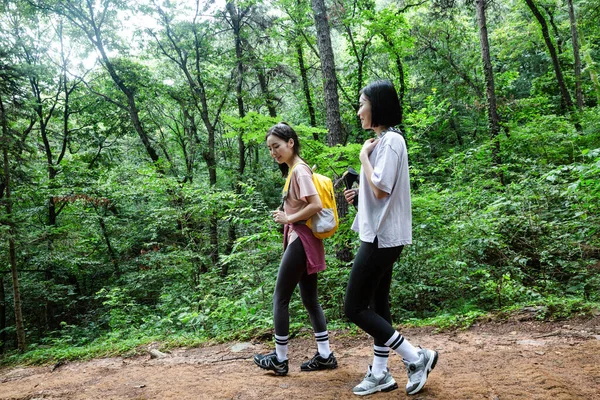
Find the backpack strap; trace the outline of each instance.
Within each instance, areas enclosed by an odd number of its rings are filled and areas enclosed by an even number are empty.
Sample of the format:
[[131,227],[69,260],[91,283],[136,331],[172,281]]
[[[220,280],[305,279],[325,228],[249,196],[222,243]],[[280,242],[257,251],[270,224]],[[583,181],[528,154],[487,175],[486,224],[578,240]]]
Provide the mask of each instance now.
[[297,165],[302,164],[306,165],[312,173],[312,169],[303,161],[300,161],[292,166],[289,171],[282,192],[282,199],[281,204],[279,208],[283,211],[284,205],[284,203],[287,198],[288,193],[292,175],[294,169]]
[[282,194],[285,200],[286,197],[287,199],[287,195],[291,181],[292,174],[294,169],[297,165],[302,164],[306,165],[312,173],[312,170],[305,162],[301,161],[293,165],[288,174],[283,190]]

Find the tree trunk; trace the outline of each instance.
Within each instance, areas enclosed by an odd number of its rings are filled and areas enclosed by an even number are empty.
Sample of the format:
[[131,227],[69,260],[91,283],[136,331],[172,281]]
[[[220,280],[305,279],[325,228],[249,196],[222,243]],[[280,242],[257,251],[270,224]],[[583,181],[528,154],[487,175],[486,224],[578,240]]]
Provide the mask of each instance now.
[[111,243],[107,228],[106,227],[105,221],[103,217],[99,215],[99,222],[101,229],[102,234],[106,244],[111,262],[113,265],[113,269],[116,277],[119,278],[121,275],[118,258],[115,252]]
[[186,176],[183,182],[188,182],[192,183],[194,179],[195,161],[197,152],[197,148],[200,144],[198,140],[198,135],[197,128],[194,116],[190,115],[186,102],[178,99],[178,104],[179,104],[183,114],[183,131],[182,135],[178,135],[178,140],[185,160],[186,170]]
[[571,35],[574,57],[574,70],[576,86],[576,101],[578,109],[581,110],[583,107],[583,98],[581,82],[581,60],[580,56],[578,35],[577,28],[576,18],[573,4],[573,0],[567,0],[569,10],[569,14],[571,30]]
[[326,113],[326,123],[328,131],[327,142],[330,147],[344,142],[344,135],[341,122],[339,104],[339,99],[337,89],[337,79],[335,69],[335,63],[331,40],[327,14],[324,0],[311,0],[312,7],[317,34],[317,38],[320,55],[320,62],[323,79]]
[[7,328],[6,321],[7,308],[6,305],[6,294],[4,284],[4,274],[3,271],[0,275],[0,354],[4,354],[5,350],[5,345],[7,341],[6,326]]
[[559,62],[557,53],[549,34],[548,25],[545,19],[533,1],[534,0],[525,0],[530,9],[540,24],[543,36],[547,47],[551,57],[557,81],[564,105],[568,111],[573,108],[573,102],[566,86]]
[[[297,58],[301,76],[304,95],[310,120],[310,127],[316,127],[317,125],[315,111],[311,97],[310,88],[307,70],[305,66],[304,59],[302,44],[298,39],[295,44],[296,46]],[[313,136],[314,140],[318,140],[318,134],[313,131]]]
[[[215,138],[216,130],[215,126],[217,122],[222,108],[228,96],[229,86],[225,91],[220,107],[216,110],[216,116],[214,122],[211,121],[209,115],[209,109],[204,82],[201,74],[200,41],[198,35],[196,24],[193,25],[195,49],[195,71],[196,79],[194,80],[189,73],[185,62],[182,62],[183,69],[188,79],[189,84],[195,99],[196,107],[199,109],[201,118],[207,131],[208,141],[208,147],[203,151],[202,156],[207,165],[209,173],[209,184],[213,188],[217,185],[217,164],[215,146]],[[209,232],[211,247],[211,261],[214,266],[218,265],[219,253],[218,218],[212,216],[210,220],[210,225]],[[206,265],[202,263],[201,272],[207,272]]]
[[20,291],[16,259],[16,253],[14,237],[15,233],[14,224],[10,219],[12,219],[12,209],[10,189],[9,165],[8,150],[4,146],[3,151],[6,197],[5,195],[7,219],[9,218],[9,262],[11,266],[12,285],[13,289],[14,307],[15,318],[17,338],[17,349],[22,352],[25,351],[26,346],[25,341],[25,334],[20,295]]
[[398,88],[398,95],[400,107],[400,122],[397,126],[404,132],[403,117],[403,106],[406,89],[406,85],[404,77],[404,70],[402,60],[399,54],[394,51],[394,44],[390,38],[384,33],[380,33],[389,47],[390,51],[394,56],[396,67],[398,74],[399,87]]
[[563,52],[563,46],[564,40],[561,35],[557,25],[555,21],[554,14],[554,7],[547,5],[542,5],[548,16],[548,21],[552,29],[556,40],[556,44],[557,52],[560,56]]
[[492,161],[495,173],[503,185],[503,175],[500,169],[501,162],[500,153],[500,145],[498,136],[500,129],[499,117],[497,111],[497,107],[495,91],[493,70],[491,62],[486,17],[485,4],[485,0],[476,0],[476,6],[479,25],[480,41],[482,58],[486,85],[486,94],[488,106],[488,119],[490,130],[490,136],[492,143]]
[[262,93],[264,97],[267,108],[269,112],[270,117],[277,117],[277,113],[273,101],[273,96],[269,89],[266,77],[264,73],[257,64],[256,68],[259,84]]
[[12,219],[12,205],[10,181],[10,173],[8,149],[8,145],[10,142],[5,111],[2,98],[0,98],[0,118],[2,125],[3,151],[4,191],[5,195],[4,198],[8,228],[9,261],[11,269],[14,309],[17,338],[17,347],[20,352],[25,351],[26,346],[24,325],[22,311],[18,275],[16,259],[15,239],[15,230],[14,223]]
[[[359,93],[364,85],[364,77],[365,61],[367,54],[367,49],[372,37],[365,41],[360,49],[359,48],[355,40],[350,26],[345,24],[344,25],[348,37],[351,51],[355,57],[356,63],[356,81],[354,97],[351,101],[355,110],[358,111],[359,107]],[[361,128],[360,118],[356,115],[356,120],[358,124],[358,128]]]
[[[211,187],[215,187],[217,182],[217,166],[215,144],[216,125],[221,111],[228,96],[229,88],[225,89],[222,101],[215,113],[214,123],[210,118],[209,106],[202,73],[202,44],[196,21],[200,11],[200,1],[196,0],[196,14],[193,19],[192,28],[194,39],[194,53],[193,76],[188,65],[188,59],[187,52],[182,49],[173,35],[171,25],[171,20],[159,6],[157,9],[163,20],[166,33],[169,38],[169,42],[175,51],[177,57],[170,56],[167,49],[161,45],[157,36],[154,37],[165,55],[173,60],[184,74],[191,92],[194,105],[199,113],[207,133],[208,145],[202,152],[202,156],[207,166],[209,174],[209,183]],[[211,247],[211,260],[214,266],[218,264],[219,254],[218,219],[213,216],[210,220],[209,232]],[[184,115],[189,122],[192,133],[197,144],[201,143],[194,115],[187,110],[184,101],[179,99]],[[203,262],[198,272],[205,273],[208,269]]]
[[[213,214],[210,218],[210,235],[211,251],[210,255],[212,264],[216,266],[219,262],[218,229],[218,220],[217,216]],[[206,272],[208,271],[203,271]]]
[[[228,2],[226,6],[231,18],[231,22],[233,29],[235,45],[237,72],[236,97],[238,108],[238,113],[240,118],[245,118],[245,110],[243,98],[243,84],[244,70],[243,55],[241,35],[241,23],[242,15],[232,2]],[[242,133],[238,135],[239,162],[238,167],[238,172],[240,179],[243,174],[245,169],[245,146]]]
[[158,162],[159,158],[158,154],[152,146],[139,117],[139,112],[133,91],[126,86],[116,71],[112,63],[106,54],[100,38],[100,34],[98,31],[97,47],[102,56],[103,62],[109,73],[109,74],[117,86],[126,97],[127,99],[127,107],[132,123],[150,158],[154,163]]
[[208,149],[202,154],[209,170],[209,182],[212,188],[217,184],[217,165],[215,149],[215,136],[216,130],[215,126],[218,120],[222,108],[228,96],[229,86],[225,91],[221,105],[216,111],[215,121],[211,122],[209,115],[209,109],[204,82],[201,76],[199,43],[198,34],[194,26],[195,45],[196,51],[195,67],[196,75],[196,80],[193,80],[187,71],[187,66],[185,69],[193,93],[197,94],[200,103],[199,111],[207,132],[208,138]]
[[[230,22],[233,29],[234,36],[237,71],[236,96],[238,108],[238,112],[240,119],[245,118],[245,110],[243,98],[243,85],[244,69],[241,30],[241,23],[246,11],[240,11],[233,2],[229,1],[226,6],[230,16]],[[240,131],[237,139],[238,143],[239,161],[236,180],[234,183],[234,189],[236,194],[241,193],[241,187],[239,183],[242,179],[245,170],[246,162],[246,148],[243,139],[243,132]],[[228,239],[225,251],[231,254],[237,236],[236,227],[234,223],[230,221],[228,232]],[[221,275],[227,275],[228,269],[227,265],[221,265]]]
[[[39,83],[34,76],[29,79],[33,97],[36,101],[34,106],[34,110],[38,118],[40,133],[46,158],[46,165],[48,176],[48,188],[50,191],[54,188],[57,171],[54,163],[52,149],[48,135],[47,127],[58,102],[58,97],[62,87],[57,91],[52,103],[46,115],[44,113],[44,101]],[[54,197],[50,195],[47,200],[47,226],[51,232],[48,236],[47,243],[47,251],[52,261],[53,241],[53,231],[56,225],[57,214]],[[55,317],[56,313],[56,305],[51,299],[46,299],[45,304],[45,317],[46,328],[53,331],[59,327]],[[53,266],[51,260],[46,267],[44,279],[47,281],[53,281]]]
[[[310,121],[310,127],[317,127],[316,115],[311,95],[308,74],[308,68],[306,68],[304,60],[303,41],[303,33],[302,28],[296,28],[294,42],[296,49],[298,64],[302,81],[303,90]],[[300,8],[303,4],[303,0],[297,0],[296,4]],[[313,132],[313,139],[318,142],[318,133]]]
[[[596,104],[600,106],[600,80],[596,71],[594,68],[594,63],[593,59],[591,55],[591,51],[588,47],[583,53],[584,59],[586,63],[586,70],[589,72],[590,78],[593,84],[594,89],[596,93]],[[586,48],[585,44],[584,39],[582,35],[579,36],[583,48]]]
[[456,123],[456,119],[453,115],[449,120],[450,128],[456,133],[456,137],[458,142],[461,147],[464,145],[464,141],[461,133]]
[[395,56],[396,66],[398,72],[399,88],[398,93],[400,109],[400,122],[397,126],[404,132],[403,115],[404,115],[403,110],[403,106],[406,89],[406,85],[404,77],[404,73],[403,64],[400,56],[396,54]]

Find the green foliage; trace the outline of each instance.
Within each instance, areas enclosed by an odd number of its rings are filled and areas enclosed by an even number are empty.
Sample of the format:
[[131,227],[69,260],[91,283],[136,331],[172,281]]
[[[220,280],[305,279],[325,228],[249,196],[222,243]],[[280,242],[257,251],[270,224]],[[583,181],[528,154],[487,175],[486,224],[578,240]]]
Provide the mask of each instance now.
[[581,316],[586,316],[598,312],[598,303],[591,303],[578,297],[567,297],[561,296],[559,297],[550,297],[544,300],[544,305],[538,315],[538,319],[549,320],[561,320]]
[[[529,11],[520,1],[507,1],[488,9],[491,52],[501,119],[499,166],[493,166],[477,28],[472,6],[442,10],[424,5],[403,10],[369,1],[337,1],[331,15],[342,120],[348,143],[344,146],[327,147],[323,88],[309,3],[284,0],[238,4],[246,12],[238,50],[224,12],[207,3],[215,18],[199,18],[177,2],[165,3],[162,16],[154,3],[132,8],[123,2],[112,2],[100,33],[122,83],[132,91],[148,144],[133,130],[131,106],[104,65],[89,65],[90,49],[96,55],[97,45],[77,26],[52,11],[10,1],[1,4],[0,18],[4,27],[0,52],[0,90],[3,109],[2,141],[9,154],[13,215],[0,210],[0,251],[8,255],[8,220],[14,224],[22,302],[30,353],[5,357],[4,362],[35,362],[135,352],[138,347],[159,339],[168,347],[213,339],[263,337],[272,333],[272,296],[282,252],[280,227],[272,222],[268,212],[279,205],[283,180],[263,141],[268,128],[279,121],[288,121],[300,135],[302,157],[319,172],[337,179],[349,165],[358,170],[361,144],[371,133],[359,128],[355,109],[359,88],[373,79],[391,79],[402,92],[412,183],[414,245],[406,247],[395,268],[390,299],[394,321],[437,325],[439,329],[466,328],[482,315],[525,305],[540,305],[542,319],[563,318],[589,312],[600,299],[600,179],[600,111],[595,105],[598,86],[598,11],[588,2],[581,3],[578,21],[582,33],[584,108],[571,115],[561,115],[555,75]],[[335,236],[325,241],[328,269],[319,275],[320,299],[331,328],[351,329],[343,313],[345,287],[359,239],[350,228],[356,211],[350,207]],[[14,348],[14,312],[7,265],[0,271],[6,294],[6,350]],[[152,32],[120,30],[117,15],[141,13],[157,20]],[[290,303],[291,335],[302,334],[310,322],[296,294]],[[52,158],[46,152],[32,95],[32,82],[39,86]],[[573,89],[572,53],[564,40],[560,61],[569,90]],[[555,6],[557,35],[566,37],[570,30],[565,9]],[[58,19],[63,20],[65,52],[58,50]],[[160,155],[159,163],[149,161],[145,145],[151,145]],[[216,183],[209,181],[208,161],[216,163]],[[299,52],[303,52],[306,80],[299,73]],[[267,116],[267,100],[274,104],[277,117]],[[317,123],[307,115],[309,94]],[[0,196],[6,195],[3,169]]]
[[251,112],[242,118],[225,115],[223,119],[229,128],[223,137],[228,138],[235,138],[238,134],[242,133],[243,137],[243,141],[247,144],[264,144],[266,134],[270,127],[279,122],[279,120],[275,118],[265,116],[255,112]]
[[421,320],[415,319],[410,319],[404,324],[407,326],[434,326],[437,332],[442,332],[450,330],[465,330],[469,328],[479,319],[485,316],[485,312],[475,310],[471,311],[467,311],[454,313],[450,314],[446,313],[434,317]]

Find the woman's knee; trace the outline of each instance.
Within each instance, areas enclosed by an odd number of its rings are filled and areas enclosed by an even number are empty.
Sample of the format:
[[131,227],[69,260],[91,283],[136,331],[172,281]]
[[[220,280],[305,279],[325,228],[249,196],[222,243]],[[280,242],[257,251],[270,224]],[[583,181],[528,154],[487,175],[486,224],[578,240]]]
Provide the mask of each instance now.
[[347,297],[344,303],[344,312],[346,316],[351,322],[355,323],[358,319],[360,312],[362,311],[360,307],[350,300],[349,301]]
[[313,311],[317,311],[321,309],[321,306],[317,298],[302,298],[302,303],[306,310]]
[[273,300],[273,308],[274,310],[281,309],[287,309],[289,306],[289,302],[290,304],[291,297],[287,296],[274,295]]

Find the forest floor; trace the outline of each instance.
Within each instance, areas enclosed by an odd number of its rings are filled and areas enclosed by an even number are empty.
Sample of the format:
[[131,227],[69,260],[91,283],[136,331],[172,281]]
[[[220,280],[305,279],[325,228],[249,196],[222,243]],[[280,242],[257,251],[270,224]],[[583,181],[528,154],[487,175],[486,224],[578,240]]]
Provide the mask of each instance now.
[[[300,364],[315,353],[315,344],[308,334],[290,340],[290,374],[281,378],[254,366],[252,355],[272,350],[272,342],[229,343],[191,348],[172,349],[161,358],[150,358],[152,346],[142,351],[142,356],[107,358],[49,366],[0,368],[0,399],[243,399],[359,399],[351,393],[352,387],[361,381],[372,358],[372,343],[367,335],[349,336],[346,332],[332,331],[329,336],[340,366],[335,371],[299,372]],[[600,399],[600,316],[557,322],[540,322],[523,312],[503,321],[481,322],[468,329],[437,333],[431,328],[400,329],[412,343],[439,350],[439,360],[424,389],[418,395],[406,396],[404,389],[406,376],[399,356],[390,356],[390,369],[399,386],[398,390],[367,396],[372,399],[487,399],[494,400],[517,399]]]

